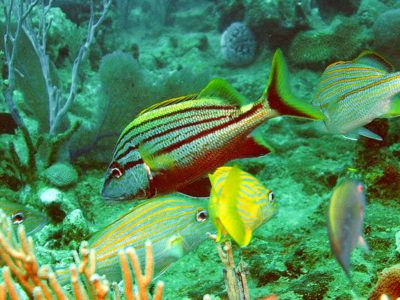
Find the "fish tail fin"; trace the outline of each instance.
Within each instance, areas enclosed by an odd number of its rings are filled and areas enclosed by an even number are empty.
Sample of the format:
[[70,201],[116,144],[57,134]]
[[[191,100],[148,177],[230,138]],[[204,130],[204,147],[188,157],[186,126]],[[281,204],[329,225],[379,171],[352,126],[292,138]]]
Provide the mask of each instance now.
[[323,120],[323,113],[317,108],[303,100],[298,98],[291,92],[288,68],[282,52],[279,48],[274,55],[269,80],[266,88],[260,100],[267,102],[270,109],[274,110],[277,114],[282,115],[292,116],[318,120]]

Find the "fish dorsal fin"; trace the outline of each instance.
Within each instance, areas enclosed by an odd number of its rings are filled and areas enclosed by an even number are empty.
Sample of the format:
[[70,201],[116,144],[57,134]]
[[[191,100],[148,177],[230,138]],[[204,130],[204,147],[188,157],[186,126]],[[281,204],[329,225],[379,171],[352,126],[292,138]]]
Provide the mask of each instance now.
[[242,95],[226,81],[220,78],[213,78],[203,90],[199,93],[198,98],[213,97],[217,97],[225,102],[235,106],[242,106],[251,102]]
[[378,54],[372,51],[363,51],[355,60],[354,58],[354,62],[367,65],[384,71],[389,73],[390,72],[394,72],[394,68],[393,65],[384,58]]
[[159,108],[168,106],[176,104],[182,102],[192,100],[197,98],[197,94],[191,94],[189,95],[183,96],[169,99],[156,103],[142,110],[138,115],[138,116],[148,112]]

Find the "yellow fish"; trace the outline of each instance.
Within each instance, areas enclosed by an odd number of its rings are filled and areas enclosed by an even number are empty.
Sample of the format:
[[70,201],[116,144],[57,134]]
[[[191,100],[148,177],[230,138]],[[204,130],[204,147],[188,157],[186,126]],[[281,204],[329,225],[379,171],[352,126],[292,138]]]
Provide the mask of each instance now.
[[211,192],[209,204],[209,208],[210,218],[214,224],[217,230],[217,242],[221,240],[226,235],[232,237],[241,247],[246,246],[250,243],[252,236],[254,230],[272,217],[277,212],[277,206],[275,202],[273,192],[262,185],[257,178],[237,167],[219,167],[213,174],[209,176],[211,184]]

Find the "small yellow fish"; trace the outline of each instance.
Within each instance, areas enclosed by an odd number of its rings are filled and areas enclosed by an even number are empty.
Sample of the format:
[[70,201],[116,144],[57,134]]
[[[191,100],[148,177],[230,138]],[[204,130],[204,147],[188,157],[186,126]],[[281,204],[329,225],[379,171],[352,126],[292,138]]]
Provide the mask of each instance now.
[[209,177],[212,184],[209,206],[210,217],[217,229],[217,242],[221,240],[223,236],[228,235],[234,239],[239,246],[246,246],[250,243],[252,236],[254,230],[272,217],[277,212],[277,206],[275,202],[273,192],[265,188],[255,177],[248,173],[241,170],[237,167],[220,167]]
[[330,202],[328,214],[328,234],[332,252],[343,269],[351,284],[350,269],[350,257],[352,251],[358,243],[365,251],[368,251],[368,247],[362,236],[363,226],[363,219],[366,199],[365,201],[364,186],[360,181],[352,179],[343,182],[335,188]]
[[45,215],[39,212],[26,207],[24,205],[2,199],[0,199],[0,208],[7,216],[16,227],[20,224],[23,224],[25,228],[27,235],[31,235],[35,233],[44,227],[48,222],[48,220]]

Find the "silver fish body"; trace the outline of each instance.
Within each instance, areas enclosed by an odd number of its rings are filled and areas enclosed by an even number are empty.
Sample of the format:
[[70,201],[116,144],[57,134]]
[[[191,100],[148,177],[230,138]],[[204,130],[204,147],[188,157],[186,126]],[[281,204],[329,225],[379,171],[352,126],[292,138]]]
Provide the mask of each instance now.
[[362,236],[363,226],[364,212],[366,200],[364,192],[364,186],[359,180],[348,180],[345,181],[335,188],[330,202],[328,214],[328,234],[332,252],[348,277],[350,278],[350,257],[353,250],[357,244],[367,248],[366,244]]
[[353,61],[342,61],[329,65],[324,72],[316,89],[317,92],[313,99],[313,103],[319,106],[325,116],[324,123],[328,131],[337,134],[341,134],[352,139],[356,139],[358,135],[364,135],[371,138],[381,140],[380,137],[362,127],[377,118],[385,116],[397,116],[399,112],[398,109],[398,99],[396,96],[400,91],[400,72],[395,73],[390,72],[386,62],[376,54],[368,52],[362,54]]

